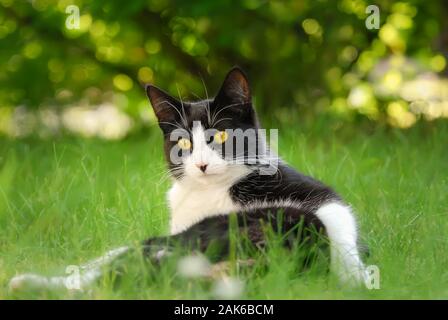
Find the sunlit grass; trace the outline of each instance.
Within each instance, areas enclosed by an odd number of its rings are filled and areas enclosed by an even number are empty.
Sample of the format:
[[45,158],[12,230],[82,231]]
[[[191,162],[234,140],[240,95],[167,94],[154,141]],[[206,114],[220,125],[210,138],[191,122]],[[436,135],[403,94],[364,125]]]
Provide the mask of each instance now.
[[[187,280],[175,275],[175,267],[171,261],[159,271],[147,273],[143,262],[130,262],[125,276],[116,284],[108,277],[93,286],[92,292],[76,294],[65,293],[11,294],[7,288],[8,280],[17,273],[36,272],[47,274],[63,274],[67,265],[82,263],[101,254],[108,249],[126,244],[137,244],[148,236],[166,233],[168,211],[165,204],[165,194],[170,182],[165,176],[160,134],[155,132],[149,137],[138,137],[120,142],[103,142],[92,140],[63,139],[56,142],[34,141],[0,141],[0,298],[210,298],[213,284],[208,280]],[[447,127],[437,128],[415,127],[409,131],[379,131],[373,134],[340,132],[334,135],[283,128],[279,130],[280,153],[287,162],[335,187],[357,211],[363,241],[371,247],[367,263],[378,265],[381,272],[381,290],[348,290],[342,288],[318,265],[310,270],[298,272],[292,255],[278,249],[270,251],[265,260],[269,264],[235,271],[245,283],[244,298],[448,298],[448,238],[448,199],[448,154],[446,146]]]

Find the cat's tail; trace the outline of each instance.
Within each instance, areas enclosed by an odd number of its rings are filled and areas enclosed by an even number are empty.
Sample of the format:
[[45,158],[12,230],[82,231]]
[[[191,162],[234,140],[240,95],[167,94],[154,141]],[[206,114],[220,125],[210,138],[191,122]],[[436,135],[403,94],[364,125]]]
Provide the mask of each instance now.
[[173,237],[155,237],[144,241],[140,246],[124,246],[110,250],[103,255],[86,263],[79,266],[73,265],[67,267],[65,272],[69,275],[63,276],[44,276],[31,273],[21,274],[12,278],[9,283],[10,291],[57,290],[83,290],[87,288],[102,276],[109,269],[105,268],[115,263],[120,258],[132,252],[141,252],[145,258],[149,258],[151,262],[157,264],[165,257],[171,255],[171,248],[167,242]]
[[9,283],[10,290],[15,291],[46,290],[82,290],[86,288],[103,275],[104,266],[105,266],[110,264],[130,251],[131,247],[124,246],[109,251],[104,255],[79,266],[70,266],[66,271],[71,274],[64,276],[49,277],[36,274],[24,274],[18,275],[12,278]]

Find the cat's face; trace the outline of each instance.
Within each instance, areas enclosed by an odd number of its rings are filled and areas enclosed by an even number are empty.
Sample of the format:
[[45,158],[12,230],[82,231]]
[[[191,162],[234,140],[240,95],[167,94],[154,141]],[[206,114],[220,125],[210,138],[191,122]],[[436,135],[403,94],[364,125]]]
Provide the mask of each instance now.
[[254,148],[259,145],[261,140],[258,135],[256,114],[252,106],[249,85],[246,77],[240,69],[234,68],[228,73],[220,90],[215,98],[194,102],[186,102],[178,100],[152,85],[148,85],[146,90],[164,135],[164,146],[165,154],[172,176],[176,179],[187,179],[204,184],[216,183],[237,177],[250,169],[251,159],[256,159],[256,153],[264,147]]

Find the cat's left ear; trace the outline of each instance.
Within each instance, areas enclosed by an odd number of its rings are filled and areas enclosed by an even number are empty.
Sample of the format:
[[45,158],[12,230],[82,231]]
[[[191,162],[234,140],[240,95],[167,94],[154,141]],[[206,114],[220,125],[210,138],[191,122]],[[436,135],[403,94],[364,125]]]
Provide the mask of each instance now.
[[238,67],[233,67],[227,74],[223,83],[218,93],[215,98],[215,101],[219,102],[223,105],[245,105],[251,103],[251,96],[249,84],[247,77],[243,71]]
[[149,99],[154,110],[155,114],[160,122],[168,122],[175,121],[181,115],[182,109],[182,103],[164,91],[152,85],[148,84],[146,87],[146,92]]

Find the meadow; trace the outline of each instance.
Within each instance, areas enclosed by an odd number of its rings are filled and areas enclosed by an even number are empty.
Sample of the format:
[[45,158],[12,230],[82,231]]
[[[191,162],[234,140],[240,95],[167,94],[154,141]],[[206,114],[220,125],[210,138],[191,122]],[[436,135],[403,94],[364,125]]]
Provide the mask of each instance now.
[[[24,298],[129,299],[188,299],[213,298],[213,279],[185,279],[176,274],[175,266],[169,265],[148,275],[146,262],[137,260],[127,266],[127,272],[117,281],[109,274],[83,292],[11,292],[8,288],[8,280],[18,273],[35,272],[47,275],[64,274],[65,266],[80,264],[118,246],[138,244],[142,240],[151,236],[166,234],[168,219],[165,195],[170,183],[163,160],[161,135],[155,127],[149,134],[142,134],[117,142],[64,137],[54,140],[0,140],[0,299]],[[362,241],[371,248],[365,264],[378,266],[380,273],[380,288],[375,290],[343,288],[318,263],[307,270],[297,270],[293,255],[279,248],[267,252],[265,268],[233,269],[232,274],[244,283],[243,299],[387,299],[448,298],[448,218],[448,153],[446,140],[448,128],[444,123],[426,123],[404,131],[387,128],[372,130],[325,130],[316,125],[311,131],[296,127],[279,129],[279,153],[283,159],[305,173],[320,179],[332,186],[352,205],[357,214]]]

